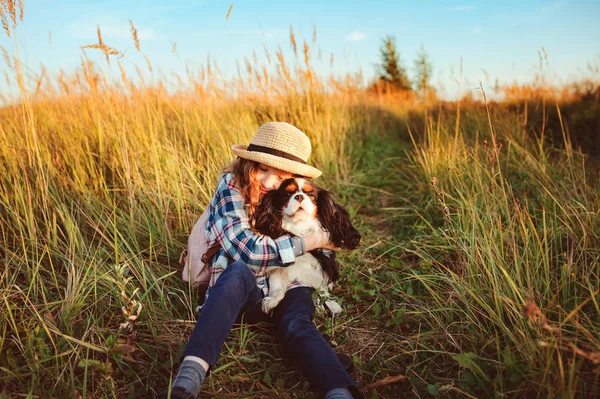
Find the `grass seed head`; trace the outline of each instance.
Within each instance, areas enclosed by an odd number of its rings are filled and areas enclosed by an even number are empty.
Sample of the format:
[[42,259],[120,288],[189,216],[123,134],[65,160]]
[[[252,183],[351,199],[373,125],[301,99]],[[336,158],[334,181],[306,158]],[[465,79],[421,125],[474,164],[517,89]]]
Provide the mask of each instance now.
[[306,41],[304,43],[304,54],[305,64],[308,68],[309,65],[310,57],[310,49]]
[[297,47],[295,37],[292,26],[290,26],[290,42],[292,46],[294,54],[297,58]]
[[[0,0],[0,20],[5,31],[8,37],[12,36],[10,31],[16,29],[17,19],[17,14],[15,0]],[[20,10],[20,19],[23,20],[23,5],[22,1],[19,1],[18,7]]]
[[103,45],[104,44],[102,36],[100,27],[98,25],[97,27],[97,31],[98,43],[99,45]]
[[140,51],[140,44],[137,30],[134,25],[132,21],[130,19],[130,24],[132,35],[134,40],[135,46],[138,51]]

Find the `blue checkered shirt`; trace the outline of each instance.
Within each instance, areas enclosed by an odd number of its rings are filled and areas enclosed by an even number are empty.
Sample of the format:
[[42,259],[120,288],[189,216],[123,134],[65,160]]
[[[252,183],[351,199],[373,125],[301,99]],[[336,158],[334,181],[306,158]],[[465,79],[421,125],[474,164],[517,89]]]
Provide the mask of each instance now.
[[[208,297],[217,280],[224,270],[233,262],[240,261],[248,265],[255,275],[257,285],[263,292],[265,296],[268,292],[268,284],[265,271],[268,267],[279,266],[288,266],[294,263],[296,259],[291,238],[288,234],[275,239],[256,233],[251,229],[248,216],[244,206],[243,198],[235,183],[231,172],[222,176],[219,182],[214,196],[209,206],[209,213],[206,231],[209,248],[218,241],[222,247],[212,260],[211,277],[206,295]],[[306,285],[295,280],[288,289]]]

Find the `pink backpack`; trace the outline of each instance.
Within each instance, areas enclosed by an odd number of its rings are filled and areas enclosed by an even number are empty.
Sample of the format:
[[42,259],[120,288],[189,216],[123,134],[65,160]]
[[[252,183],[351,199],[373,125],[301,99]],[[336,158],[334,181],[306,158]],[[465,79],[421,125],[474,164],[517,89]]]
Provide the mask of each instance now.
[[190,283],[195,287],[207,287],[209,283],[211,275],[210,269],[212,259],[219,250],[221,246],[218,242],[209,248],[206,236],[206,225],[208,221],[208,208],[202,214],[194,226],[188,239],[187,248],[182,252],[178,263],[183,266],[182,279],[186,282]]

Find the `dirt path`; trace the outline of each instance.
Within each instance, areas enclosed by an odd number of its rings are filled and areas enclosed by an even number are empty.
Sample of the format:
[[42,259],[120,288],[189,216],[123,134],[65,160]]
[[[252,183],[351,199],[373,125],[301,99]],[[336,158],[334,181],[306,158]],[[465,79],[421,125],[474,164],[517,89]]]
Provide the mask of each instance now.
[[412,361],[410,353],[412,344],[406,344],[417,331],[403,316],[404,312],[402,296],[405,287],[398,287],[405,266],[401,259],[402,252],[400,243],[405,239],[402,218],[397,218],[401,207],[408,209],[407,198],[406,186],[398,183],[400,168],[407,165],[406,151],[412,148],[406,127],[402,120],[392,129],[366,136],[356,161],[351,185],[341,189],[347,200],[354,205],[363,235],[361,248],[351,254],[342,255],[345,271],[335,293],[343,299],[347,313],[337,321],[320,319],[332,339],[334,345],[339,344],[337,350],[351,355],[356,365],[355,378],[370,394],[382,398],[399,398],[412,390],[409,380],[405,375],[406,365]]

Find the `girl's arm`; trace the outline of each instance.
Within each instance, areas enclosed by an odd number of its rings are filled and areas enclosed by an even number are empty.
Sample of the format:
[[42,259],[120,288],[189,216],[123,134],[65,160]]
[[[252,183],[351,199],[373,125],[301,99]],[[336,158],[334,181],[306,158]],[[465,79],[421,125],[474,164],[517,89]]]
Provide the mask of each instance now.
[[330,237],[324,232],[320,232],[314,234],[308,235],[303,237],[305,245],[305,252],[309,252],[311,250],[320,248],[332,251],[338,251],[341,249],[337,247],[328,239]]
[[223,178],[220,182],[210,207],[209,224],[212,224],[212,232],[222,247],[233,260],[243,262],[250,266],[260,267],[271,266],[287,266],[295,262],[293,243],[289,235],[284,235],[275,239],[257,234],[251,229],[247,213],[244,207],[243,198],[231,179]]

